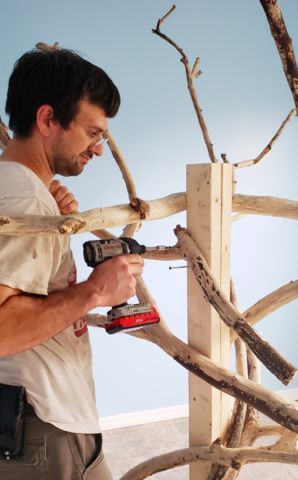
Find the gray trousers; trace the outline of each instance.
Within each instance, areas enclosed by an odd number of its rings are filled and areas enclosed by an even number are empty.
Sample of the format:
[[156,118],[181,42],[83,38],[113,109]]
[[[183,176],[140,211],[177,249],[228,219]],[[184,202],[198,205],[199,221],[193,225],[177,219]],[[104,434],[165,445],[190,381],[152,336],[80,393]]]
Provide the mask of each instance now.
[[101,434],[81,434],[65,432],[48,423],[41,421],[36,415],[32,407],[28,406],[26,415],[25,446],[22,456],[16,457],[10,460],[0,459],[0,480],[113,480],[109,469],[103,455],[102,448],[102,439]]

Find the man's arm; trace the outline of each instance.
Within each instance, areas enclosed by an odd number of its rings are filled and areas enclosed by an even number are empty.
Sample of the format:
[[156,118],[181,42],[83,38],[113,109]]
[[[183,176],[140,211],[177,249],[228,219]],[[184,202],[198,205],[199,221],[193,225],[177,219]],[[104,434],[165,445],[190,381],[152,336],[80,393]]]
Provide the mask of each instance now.
[[39,297],[27,295],[20,291],[0,284],[0,356],[12,355],[31,348],[48,340],[69,326],[93,308],[100,306],[110,306],[122,303],[135,294],[136,281],[135,276],[141,275],[143,266],[143,259],[137,255],[124,255],[109,260],[95,268],[86,281],[52,293],[45,297]]

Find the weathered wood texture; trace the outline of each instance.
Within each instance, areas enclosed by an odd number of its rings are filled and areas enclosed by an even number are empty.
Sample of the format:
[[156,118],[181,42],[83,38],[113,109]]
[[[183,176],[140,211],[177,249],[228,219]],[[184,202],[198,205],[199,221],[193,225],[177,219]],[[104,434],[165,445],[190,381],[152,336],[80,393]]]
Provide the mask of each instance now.
[[[60,235],[81,233],[89,231],[96,231],[100,229],[117,227],[133,223],[139,223],[141,215],[128,204],[93,209],[82,213],[77,213],[66,216],[51,216],[25,215],[17,217],[11,217],[5,212],[0,212],[0,235],[13,235],[26,234],[38,235],[53,234]],[[235,194],[232,200],[232,212],[282,217],[290,219],[298,219],[298,202],[274,197],[253,196]],[[149,205],[149,211],[146,216],[146,220],[155,220],[167,217],[186,210],[186,196],[185,192],[179,192],[163,198],[145,202]]]
[[278,0],[260,0],[268,21],[272,35],[279,53],[285,75],[291,91],[296,107],[298,114],[298,68],[292,43],[292,40],[287,30],[281,10],[279,5]]
[[285,384],[289,383],[297,371],[295,367],[292,365],[277,352],[264,340],[260,336],[245,320],[243,316],[234,306],[229,300],[221,289],[213,275],[199,247],[194,241],[186,230],[178,226],[175,230],[175,232],[179,240],[181,251],[188,263],[191,267],[203,291],[205,297],[215,309],[218,313],[220,317],[229,327],[233,328],[242,339],[270,371]]

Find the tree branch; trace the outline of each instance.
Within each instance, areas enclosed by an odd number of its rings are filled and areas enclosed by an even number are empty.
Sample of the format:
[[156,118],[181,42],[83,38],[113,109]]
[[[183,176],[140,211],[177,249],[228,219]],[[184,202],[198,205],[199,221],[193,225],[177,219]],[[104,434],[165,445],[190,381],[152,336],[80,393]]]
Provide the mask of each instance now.
[[266,15],[270,28],[273,37],[281,60],[286,78],[291,91],[298,114],[298,68],[293,47],[291,38],[288,33],[279,5],[278,0],[259,0],[262,6]]
[[209,133],[206,124],[202,111],[197,93],[194,84],[193,80],[198,77],[201,72],[199,70],[199,58],[196,59],[194,65],[192,69],[190,67],[188,58],[181,47],[169,37],[160,31],[160,25],[172,14],[176,7],[175,8],[175,4],[162,18],[158,20],[157,24],[155,29],[152,29],[152,32],[157,35],[168,43],[176,49],[181,56],[181,61],[185,68],[188,89],[191,97],[192,101],[197,117],[203,136],[210,160],[211,162],[216,163],[218,162],[215,155]]
[[195,462],[208,460],[222,464],[232,468],[238,471],[245,463],[266,462],[274,462],[298,464],[298,457],[297,452],[280,451],[273,451],[268,448],[260,447],[262,448],[227,448],[217,443],[207,447],[194,447],[185,449],[177,450],[173,452],[161,455],[141,463],[122,476],[119,480],[142,480],[156,473]]
[[[239,162],[233,164],[235,168],[239,168],[246,167],[254,165],[258,163],[264,158],[266,154],[270,152],[273,146],[287,125],[296,113],[296,109],[292,109],[287,116],[278,130],[267,145],[266,146],[260,153],[256,158]],[[224,162],[227,162],[227,158],[226,154],[222,154],[221,156]]]
[[[251,325],[255,324],[267,316],[283,306],[294,300],[298,298],[298,280],[292,281],[276,290],[272,292],[257,302],[252,306],[247,309],[243,314],[247,322]],[[237,336],[236,332],[231,332],[231,341],[234,341]]]
[[202,289],[207,301],[214,307],[218,314],[225,324],[235,330],[242,339],[269,370],[279,379],[286,385],[291,381],[297,370],[293,365],[285,359],[252,329],[243,316],[233,305],[228,299],[213,276],[211,271],[198,246],[193,240],[188,232],[178,225],[174,231],[178,239],[181,251],[185,259],[191,267]]

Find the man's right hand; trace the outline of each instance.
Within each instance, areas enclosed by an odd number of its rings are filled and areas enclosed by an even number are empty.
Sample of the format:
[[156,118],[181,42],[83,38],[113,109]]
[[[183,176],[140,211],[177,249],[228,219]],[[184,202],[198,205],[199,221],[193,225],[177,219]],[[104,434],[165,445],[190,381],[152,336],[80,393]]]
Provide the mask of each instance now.
[[118,305],[125,302],[130,298],[136,294],[136,277],[142,275],[144,262],[141,256],[134,254],[126,254],[108,260],[94,268],[87,281],[93,293],[96,306],[111,306]]

